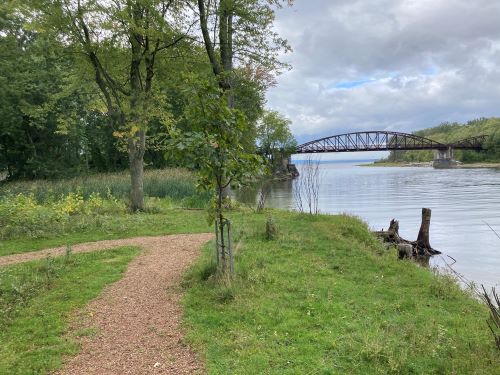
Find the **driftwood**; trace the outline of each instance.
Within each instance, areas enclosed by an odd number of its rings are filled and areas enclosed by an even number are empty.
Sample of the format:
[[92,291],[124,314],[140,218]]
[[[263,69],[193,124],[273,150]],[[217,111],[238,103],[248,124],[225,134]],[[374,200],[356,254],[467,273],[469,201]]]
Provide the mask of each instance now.
[[375,232],[376,235],[383,239],[383,242],[397,246],[399,255],[400,258],[411,257],[417,258],[422,257],[428,257],[442,253],[437,250],[433,249],[430,244],[429,238],[429,234],[431,214],[431,210],[427,208],[422,208],[422,220],[418,236],[416,241],[410,241],[403,238],[399,235],[399,222],[393,218],[391,221],[387,231],[379,231]]

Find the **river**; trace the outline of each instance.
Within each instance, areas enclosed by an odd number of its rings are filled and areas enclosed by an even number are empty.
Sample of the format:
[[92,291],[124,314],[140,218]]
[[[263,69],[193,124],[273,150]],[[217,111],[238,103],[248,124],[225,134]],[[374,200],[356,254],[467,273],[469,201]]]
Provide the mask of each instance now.
[[[407,239],[416,239],[420,224],[422,207],[432,208],[430,236],[431,245],[442,252],[442,256],[437,256],[432,259],[431,265],[445,267],[443,262],[453,263],[453,269],[475,283],[490,287],[500,285],[500,240],[488,226],[487,223],[500,234],[500,169],[440,169],[413,167],[361,167],[351,163],[328,163],[322,162],[320,168],[319,209],[321,213],[346,213],[360,217],[374,230],[386,229],[392,217],[400,221],[400,234]],[[298,185],[296,181],[274,182],[265,206],[286,209],[295,209],[293,189]],[[247,203],[255,203],[256,191],[248,190],[237,195],[238,199]],[[299,172],[302,164],[297,164]]]

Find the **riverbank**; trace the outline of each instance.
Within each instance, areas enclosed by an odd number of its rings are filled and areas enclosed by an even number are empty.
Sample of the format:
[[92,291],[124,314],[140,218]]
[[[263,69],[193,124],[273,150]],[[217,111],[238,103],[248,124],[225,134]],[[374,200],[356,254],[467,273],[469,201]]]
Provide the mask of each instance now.
[[[500,362],[486,323],[488,310],[459,287],[451,277],[437,275],[410,262],[397,260],[395,250],[386,250],[361,220],[345,215],[310,215],[271,209],[259,214],[248,208],[237,208],[227,214],[232,221],[236,276],[231,284],[220,283],[213,275],[213,242],[206,245],[202,255],[184,279],[184,321],[187,340],[203,360],[208,374],[243,374],[254,373],[283,374],[308,373],[319,369],[323,373],[377,374],[398,373],[494,373]],[[14,350],[3,356],[0,349],[0,372],[16,374],[16,363],[23,363],[24,372],[46,373],[60,366],[64,355],[74,356],[78,353],[77,338],[83,336],[90,341],[101,337],[93,327],[68,335],[72,317],[107,284],[121,277],[127,263],[139,253],[139,248],[100,252],[95,256],[73,254],[70,247],[62,258],[49,258],[22,266],[0,267],[0,310],[10,314],[0,314],[1,340],[7,350],[19,342],[30,343],[29,350]],[[82,199],[81,209],[72,211],[67,221],[49,221],[34,214],[45,208],[32,204],[17,207],[36,229],[20,237],[3,240],[0,249],[3,255],[103,239],[163,234],[212,232],[206,221],[206,211],[180,208],[181,203],[166,199],[147,199],[148,211],[133,215],[119,207],[108,207],[108,203]],[[31,307],[41,304],[48,310],[58,312],[56,330],[46,331],[40,323],[41,338],[33,341],[33,326],[24,323],[40,315],[38,310]],[[83,296],[81,279],[102,280],[76,304],[68,305],[63,298],[44,299],[46,295]],[[280,231],[273,241],[265,240],[266,219],[272,216]],[[65,343],[59,350],[52,350],[54,341]],[[24,226],[25,222],[11,221],[9,227]],[[80,267],[76,273],[71,266],[73,261]]]
[[[207,246],[203,256],[187,277],[185,283],[185,303],[189,342],[202,352],[209,374],[286,374],[309,373],[314,370],[319,373],[372,374],[405,373],[431,374],[438,373],[495,373],[500,363],[485,321],[488,315],[486,308],[460,289],[451,277],[435,274],[408,261],[399,261],[393,249],[387,250],[370,232],[366,225],[356,218],[343,215],[309,215],[273,210],[263,214],[233,214],[236,250],[236,276],[231,284],[220,284],[213,276],[212,245]],[[280,230],[278,238],[271,241],[265,239],[265,220],[272,215]]]
[[[413,167],[432,168],[432,162],[374,162],[372,163],[360,164],[356,166],[367,167]],[[490,162],[492,163],[481,162],[483,163],[460,163],[453,168],[500,168],[500,163],[496,163]]]

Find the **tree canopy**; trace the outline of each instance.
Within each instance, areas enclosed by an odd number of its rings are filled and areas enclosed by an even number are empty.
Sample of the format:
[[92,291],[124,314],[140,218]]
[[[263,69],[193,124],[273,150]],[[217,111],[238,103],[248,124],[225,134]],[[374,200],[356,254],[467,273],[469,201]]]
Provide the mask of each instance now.
[[[260,0],[244,1],[235,0],[185,1],[163,0],[29,0],[24,2],[12,1],[0,4],[0,120],[0,172],[10,179],[54,178],[89,172],[131,169],[132,209],[142,209],[142,167],[164,167],[173,161],[163,158],[173,129],[187,133],[195,131],[197,126],[185,113],[190,110],[186,78],[195,75],[200,82],[212,81],[221,88],[220,95],[228,101],[229,108],[237,110],[245,122],[239,142],[246,152],[254,152],[257,134],[256,127],[265,110],[265,90],[274,83],[274,76],[287,67],[278,60],[279,53],[289,48],[285,40],[273,31],[274,10],[288,2]],[[204,38],[204,26],[209,32],[208,40]],[[200,4],[204,5],[204,14],[199,12]],[[222,69],[214,75],[214,66]],[[227,82],[229,87],[221,87],[221,82]]]

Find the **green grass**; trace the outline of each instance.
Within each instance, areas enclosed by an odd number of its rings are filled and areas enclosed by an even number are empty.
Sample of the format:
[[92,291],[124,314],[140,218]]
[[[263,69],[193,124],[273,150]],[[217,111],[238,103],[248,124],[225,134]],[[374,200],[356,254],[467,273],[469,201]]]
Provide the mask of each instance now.
[[[487,309],[464,293],[450,277],[438,276],[409,262],[396,260],[395,252],[388,252],[369,232],[367,227],[357,219],[345,216],[314,216],[271,210],[262,215],[246,210],[237,210],[231,213],[236,254],[236,277],[229,286],[213,278],[212,245],[206,247],[204,254],[186,277],[185,320],[189,342],[201,353],[210,374],[491,374],[498,373],[500,362],[486,323]],[[70,314],[98,294],[104,285],[117,279],[137,250],[129,249],[74,255],[68,263],[64,257],[0,269],[0,373],[18,374],[44,373],[60,365],[62,355],[74,355],[78,348],[72,339],[64,336]],[[0,255],[4,255],[82,242],[150,235],[210,232],[205,211],[181,209],[172,199],[149,198],[147,212],[132,214],[124,211],[91,215],[71,214],[67,225],[36,238],[24,237],[0,242]],[[269,215],[273,216],[279,230],[277,239],[265,240],[265,223]],[[97,334],[92,328],[76,331],[73,336],[87,336]]]
[[265,215],[233,213],[237,253],[236,260],[236,277],[230,286],[222,284],[213,278],[212,247],[207,247],[204,256],[186,277],[185,316],[189,342],[203,354],[209,374],[499,374],[499,357],[485,322],[488,314],[486,308],[472,299],[448,277],[438,276],[409,262],[397,260],[394,252],[386,251],[361,222],[354,218],[343,216],[309,216],[284,212],[272,211],[280,230],[279,238],[272,241],[265,240]]
[[60,367],[64,355],[75,355],[79,349],[74,336],[90,335],[96,333],[89,330],[80,331],[73,335],[67,334],[68,324],[74,311],[82,307],[89,301],[99,295],[104,286],[119,279],[129,263],[139,252],[136,247],[125,247],[108,251],[77,254],[0,268],[0,374],[45,374]]
[[10,240],[0,241],[0,256],[71,244],[109,239],[129,238],[139,236],[148,236],[185,233],[198,233],[209,232],[213,231],[208,225],[206,219],[206,212],[201,210],[189,210],[164,207],[160,204],[148,212],[134,214],[125,212],[115,215],[96,215],[91,217],[81,216],[72,217],[74,225],[62,231],[49,231],[43,238],[34,238],[24,237]]

